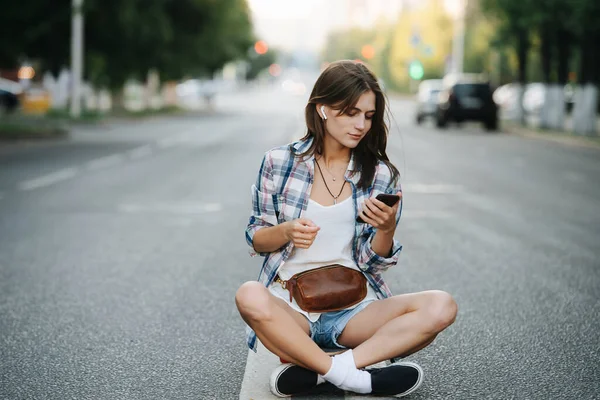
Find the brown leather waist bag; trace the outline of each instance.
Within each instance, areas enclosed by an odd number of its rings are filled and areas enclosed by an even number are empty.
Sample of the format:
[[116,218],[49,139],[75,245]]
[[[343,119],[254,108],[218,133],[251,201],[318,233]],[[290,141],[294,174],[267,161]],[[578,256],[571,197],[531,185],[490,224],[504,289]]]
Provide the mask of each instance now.
[[301,309],[308,312],[322,313],[342,310],[358,303],[366,297],[367,291],[367,284],[365,276],[359,271],[340,265],[334,264],[310,270],[293,275],[289,280],[283,281],[277,276],[276,281],[282,284],[283,288],[289,291],[291,303],[293,297]]

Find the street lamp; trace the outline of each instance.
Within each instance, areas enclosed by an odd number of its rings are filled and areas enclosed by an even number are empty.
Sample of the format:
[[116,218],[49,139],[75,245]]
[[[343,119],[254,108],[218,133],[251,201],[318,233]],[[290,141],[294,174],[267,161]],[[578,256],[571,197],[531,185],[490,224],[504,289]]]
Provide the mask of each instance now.
[[72,21],[71,44],[71,94],[70,115],[74,118],[78,118],[81,113],[81,84],[83,68],[83,14],[82,12],[83,0],[72,0]]
[[450,14],[454,21],[454,32],[452,46],[452,66],[451,71],[454,73],[462,73],[463,71],[464,48],[465,30],[465,13],[468,0],[444,0],[444,4],[446,11]]

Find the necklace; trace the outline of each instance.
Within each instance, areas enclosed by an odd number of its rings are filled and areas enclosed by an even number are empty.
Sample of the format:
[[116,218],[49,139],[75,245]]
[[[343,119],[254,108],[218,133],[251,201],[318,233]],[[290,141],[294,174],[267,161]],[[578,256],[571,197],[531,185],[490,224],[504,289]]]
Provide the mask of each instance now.
[[[316,161],[317,166],[322,177],[326,188],[330,195],[333,197],[334,201],[334,205],[338,204],[337,203],[337,199],[341,194],[343,190],[346,183],[345,179],[344,182],[337,196],[334,196],[327,184],[318,161]],[[335,177],[334,180],[335,182]]]
[[335,183],[336,179],[336,178],[328,167],[325,164],[325,167],[328,172],[332,178],[332,179]]
[[336,179],[336,178],[329,168],[328,169],[327,165],[325,165],[325,168],[328,172],[332,178],[332,179],[335,183]]

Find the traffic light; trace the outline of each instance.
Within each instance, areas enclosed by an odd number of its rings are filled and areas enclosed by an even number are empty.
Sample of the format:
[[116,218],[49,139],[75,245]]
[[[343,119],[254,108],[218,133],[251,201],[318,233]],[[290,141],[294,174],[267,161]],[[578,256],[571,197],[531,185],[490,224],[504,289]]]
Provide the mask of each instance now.
[[413,60],[409,65],[408,70],[409,75],[411,79],[415,80],[419,80],[423,78],[424,74],[424,70],[423,66],[421,62],[417,60]]

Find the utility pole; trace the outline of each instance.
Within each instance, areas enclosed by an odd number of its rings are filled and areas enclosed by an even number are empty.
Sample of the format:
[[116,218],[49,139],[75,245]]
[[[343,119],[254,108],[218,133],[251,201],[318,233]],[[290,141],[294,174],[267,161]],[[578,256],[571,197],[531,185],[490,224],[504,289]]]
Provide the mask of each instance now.
[[454,18],[454,32],[452,44],[452,66],[451,71],[458,74],[463,72],[464,49],[465,33],[465,18],[467,2],[469,0],[455,0],[451,2],[449,11]]
[[72,118],[78,118],[81,113],[81,83],[83,71],[83,11],[82,13],[83,0],[72,0],[72,22],[71,45],[71,96],[70,113]]

